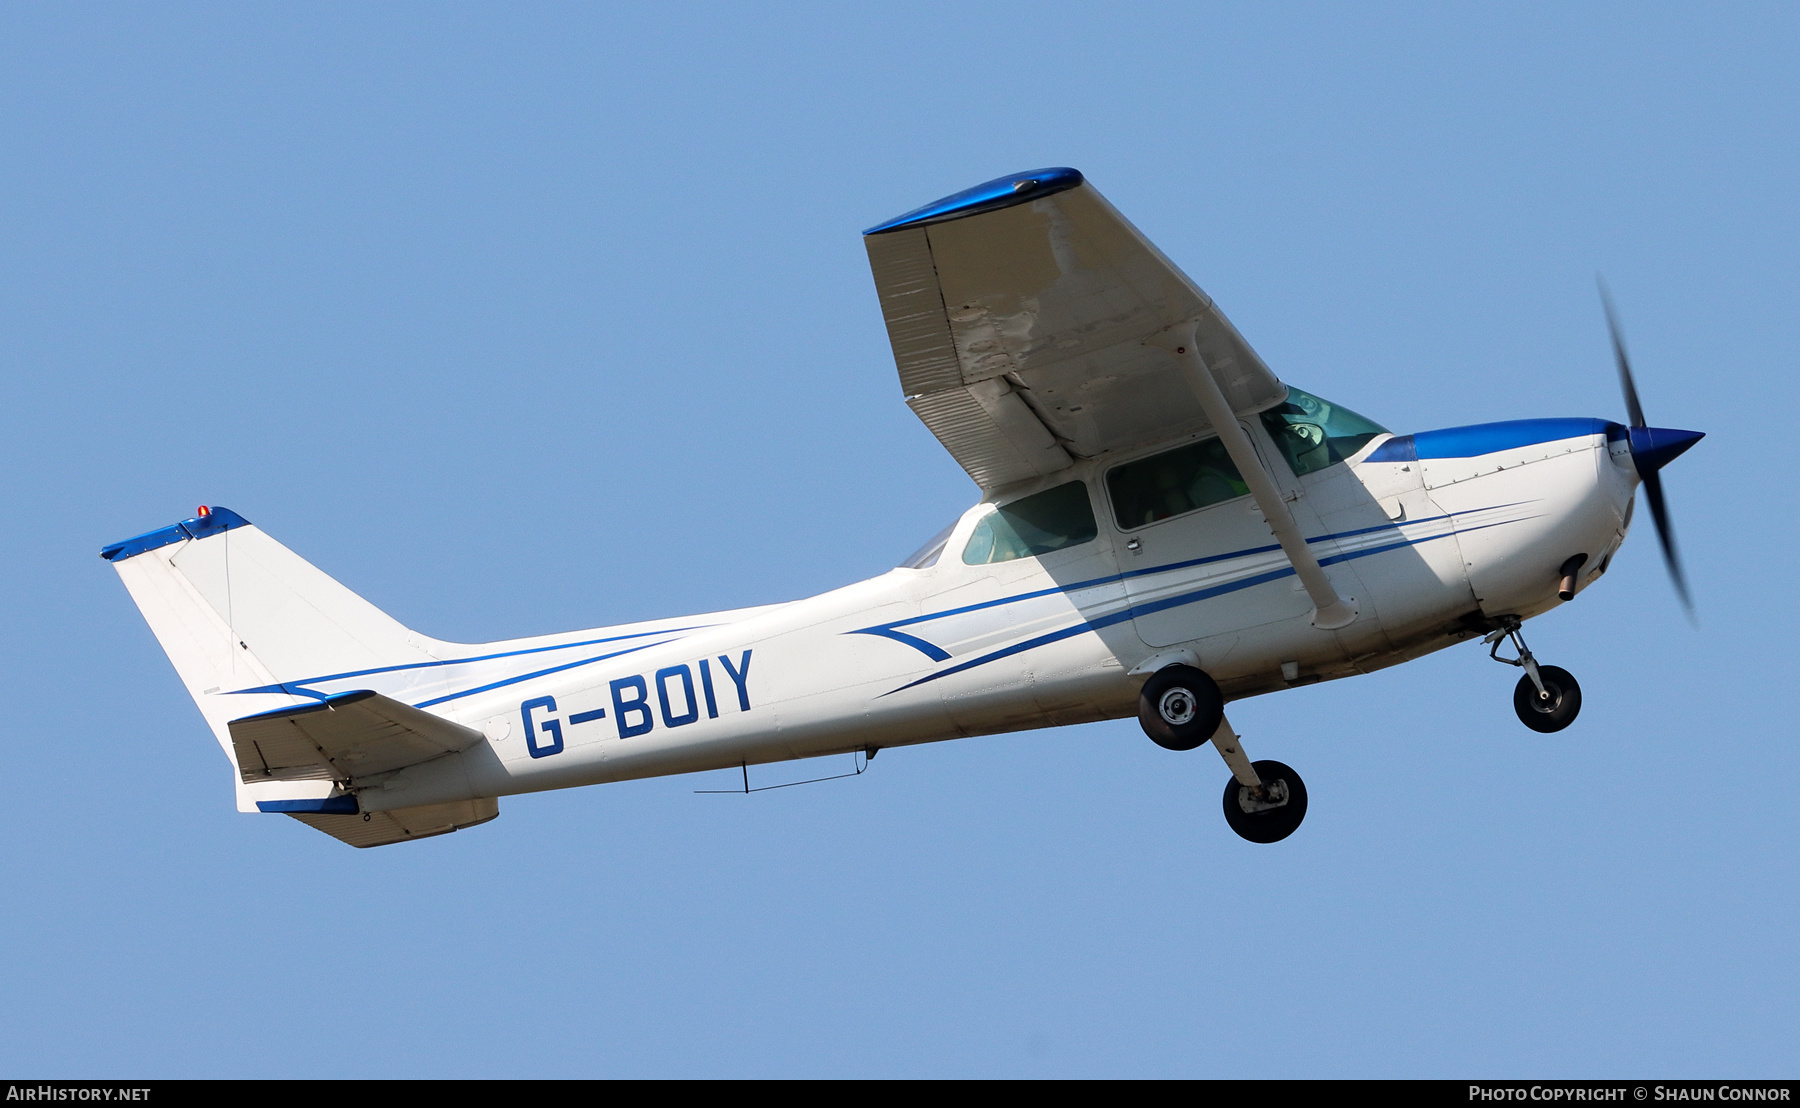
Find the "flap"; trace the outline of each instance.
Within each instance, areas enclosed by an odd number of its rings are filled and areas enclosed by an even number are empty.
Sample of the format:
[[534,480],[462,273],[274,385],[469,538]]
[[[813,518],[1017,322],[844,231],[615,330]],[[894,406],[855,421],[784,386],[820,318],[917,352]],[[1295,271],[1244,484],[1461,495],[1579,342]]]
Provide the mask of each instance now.
[[403,768],[470,747],[484,737],[477,731],[366,689],[337,695],[322,701],[233,720],[228,724],[243,782],[248,783],[271,780],[348,780]]
[[1051,473],[1080,459],[1203,431],[1210,426],[1175,357],[1145,342],[1173,326],[1196,319],[1198,348],[1235,412],[1248,413],[1274,406],[1287,390],[1202,291],[1074,170],[1054,168],[998,179],[871,229],[865,242],[907,403],[984,489]]

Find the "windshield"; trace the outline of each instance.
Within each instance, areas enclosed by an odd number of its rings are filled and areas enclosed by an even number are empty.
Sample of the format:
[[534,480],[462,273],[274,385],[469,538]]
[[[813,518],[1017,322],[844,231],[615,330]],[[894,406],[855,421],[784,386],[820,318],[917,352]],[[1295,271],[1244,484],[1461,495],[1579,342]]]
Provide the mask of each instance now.
[[1297,477],[1346,460],[1376,437],[1387,432],[1385,428],[1345,408],[1290,386],[1288,399],[1283,405],[1261,414],[1264,426]]

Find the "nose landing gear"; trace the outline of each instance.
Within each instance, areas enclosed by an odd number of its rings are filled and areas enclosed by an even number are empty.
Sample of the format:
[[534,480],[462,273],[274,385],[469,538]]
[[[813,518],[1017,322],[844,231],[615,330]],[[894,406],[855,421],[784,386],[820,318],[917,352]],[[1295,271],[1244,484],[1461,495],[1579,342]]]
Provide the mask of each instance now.
[[[1559,667],[1538,664],[1523,640],[1520,620],[1503,616],[1498,627],[1483,640],[1491,645],[1490,656],[1497,661],[1525,669],[1514,691],[1514,707],[1519,719],[1530,729],[1543,733],[1558,732],[1571,724],[1579,713],[1581,702],[1581,690],[1573,676]],[[1501,643],[1511,639],[1518,654],[1513,659],[1498,655]]]
[[1529,675],[1522,677],[1515,688],[1514,705],[1518,717],[1528,728],[1545,733],[1558,732],[1573,722],[1580,708],[1581,694],[1579,686],[1567,671],[1555,666],[1539,666],[1538,672],[1541,690],[1534,685]]

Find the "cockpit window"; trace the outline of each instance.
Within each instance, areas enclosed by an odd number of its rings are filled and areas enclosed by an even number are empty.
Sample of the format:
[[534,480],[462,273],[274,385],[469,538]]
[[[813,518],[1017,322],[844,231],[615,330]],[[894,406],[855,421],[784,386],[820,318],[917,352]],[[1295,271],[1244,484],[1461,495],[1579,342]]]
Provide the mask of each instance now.
[[899,568],[921,569],[930,568],[936,564],[956,526],[954,521],[934,536],[900,564]]
[[1248,494],[1248,489],[1219,439],[1212,438],[1118,466],[1108,473],[1107,482],[1117,523],[1121,530],[1133,529]]
[[1290,386],[1288,400],[1279,407],[1263,413],[1261,418],[1269,434],[1298,477],[1346,460],[1377,436],[1386,433],[1386,429],[1349,410]]
[[1084,482],[1074,480],[1002,506],[982,519],[975,527],[963,553],[963,561],[970,565],[989,564],[1036,556],[1091,541],[1097,536],[1097,526]]

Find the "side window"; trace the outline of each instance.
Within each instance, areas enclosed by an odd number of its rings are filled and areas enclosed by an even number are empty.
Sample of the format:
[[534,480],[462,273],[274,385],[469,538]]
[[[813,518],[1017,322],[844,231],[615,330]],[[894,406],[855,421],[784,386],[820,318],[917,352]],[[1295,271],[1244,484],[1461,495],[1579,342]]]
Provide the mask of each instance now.
[[1084,482],[1073,481],[1003,505],[977,523],[963,552],[963,562],[970,565],[989,564],[1036,556],[1091,541],[1097,534],[1097,526]]
[[1129,530],[1248,494],[1248,488],[1217,437],[1115,467],[1106,476],[1118,528]]
[[1262,414],[1264,426],[1297,477],[1346,460],[1377,436],[1386,432],[1384,428],[1349,410],[1290,386],[1288,399],[1283,405]]
[[923,569],[935,566],[956,525],[953,521],[900,564],[899,568]]

